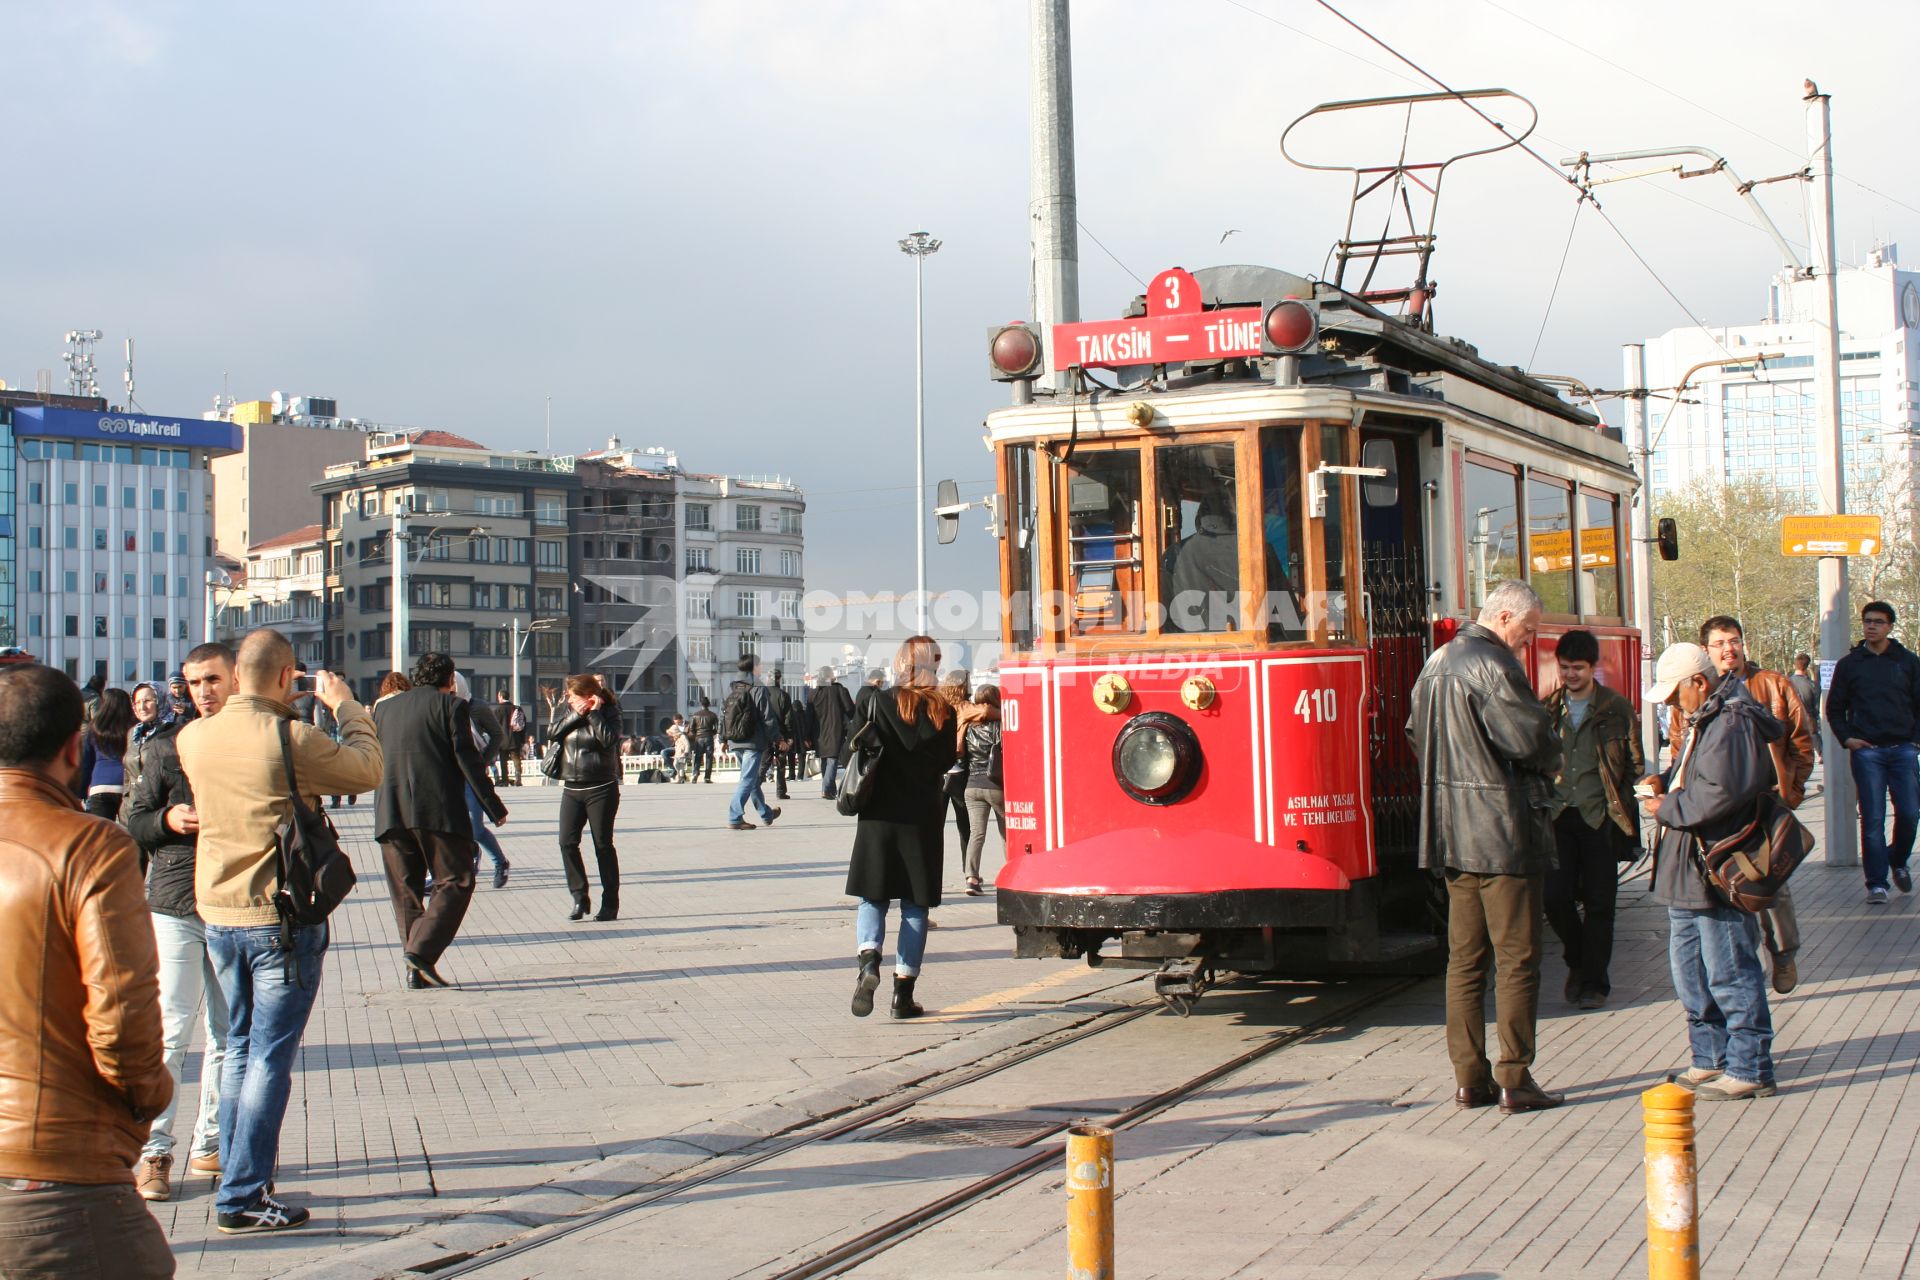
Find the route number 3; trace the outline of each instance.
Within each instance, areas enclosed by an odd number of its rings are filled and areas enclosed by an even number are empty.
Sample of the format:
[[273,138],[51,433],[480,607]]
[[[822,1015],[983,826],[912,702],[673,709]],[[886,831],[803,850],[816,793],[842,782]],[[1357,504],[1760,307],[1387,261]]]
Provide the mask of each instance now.
[[1294,712],[1306,723],[1334,723],[1337,718],[1337,702],[1334,689],[1303,690],[1296,701]]
[[1165,305],[1167,310],[1171,312],[1178,312],[1180,308],[1180,278],[1178,274],[1168,275],[1164,282],[1166,296]]

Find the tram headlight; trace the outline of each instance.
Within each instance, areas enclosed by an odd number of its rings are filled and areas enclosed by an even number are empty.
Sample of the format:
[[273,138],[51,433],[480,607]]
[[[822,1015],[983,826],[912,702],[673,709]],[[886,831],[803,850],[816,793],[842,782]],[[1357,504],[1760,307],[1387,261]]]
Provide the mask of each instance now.
[[1131,798],[1146,804],[1163,805],[1177,802],[1191,792],[1198,779],[1201,763],[1199,743],[1191,728],[1176,716],[1163,712],[1148,712],[1131,718],[1117,735],[1112,752],[1112,763],[1116,779]]

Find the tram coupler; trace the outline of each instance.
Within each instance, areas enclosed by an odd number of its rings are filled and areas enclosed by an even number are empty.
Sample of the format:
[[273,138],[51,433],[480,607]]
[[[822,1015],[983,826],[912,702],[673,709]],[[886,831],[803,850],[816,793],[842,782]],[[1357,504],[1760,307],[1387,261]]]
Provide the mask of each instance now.
[[1209,960],[1205,958],[1169,962],[1154,976],[1154,993],[1160,1000],[1181,1017],[1189,1017],[1192,1005],[1216,980],[1214,971]]

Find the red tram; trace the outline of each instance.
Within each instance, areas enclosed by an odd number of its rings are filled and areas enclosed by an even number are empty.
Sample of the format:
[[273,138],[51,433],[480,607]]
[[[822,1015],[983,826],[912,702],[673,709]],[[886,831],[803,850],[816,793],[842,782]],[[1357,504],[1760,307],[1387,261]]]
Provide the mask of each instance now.
[[[992,412],[987,421],[999,475],[1004,657],[1000,669],[1009,860],[997,880],[998,919],[1015,930],[1016,954],[1162,968],[1160,991],[1183,1007],[1220,970],[1304,975],[1432,965],[1444,906],[1415,865],[1418,779],[1405,730],[1409,691],[1424,661],[1504,578],[1527,577],[1547,605],[1535,673],[1550,683],[1552,639],[1578,625],[1602,638],[1602,679],[1638,699],[1639,634],[1628,626],[1631,542],[1624,522],[1637,480],[1619,436],[1546,385],[1331,285],[1260,267],[1162,272],[1124,319],[1054,327],[1055,367],[1117,369],[1141,381],[1125,391],[1088,385]],[[1037,377],[1042,347],[1032,327],[1007,325],[990,336],[997,378]]]

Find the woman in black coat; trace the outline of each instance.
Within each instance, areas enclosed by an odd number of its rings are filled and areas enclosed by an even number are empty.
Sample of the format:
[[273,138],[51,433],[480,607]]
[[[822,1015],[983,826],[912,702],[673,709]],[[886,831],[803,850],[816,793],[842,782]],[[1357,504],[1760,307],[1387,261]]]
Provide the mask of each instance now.
[[912,998],[926,944],[928,911],[941,901],[944,813],[943,777],[957,756],[952,708],[936,689],[940,650],[930,637],[914,636],[902,643],[894,661],[895,688],[861,703],[850,728],[848,750],[876,739],[881,751],[870,798],[859,815],[846,892],[861,900],[855,924],[859,972],[851,1012],[863,1018],[872,1011],[890,901],[900,900],[901,913],[891,1011],[895,1018],[917,1017],[924,1011]]
[[815,687],[810,695],[809,704],[815,720],[814,736],[815,748],[821,762],[822,798],[835,800],[838,771],[850,722],[855,710],[852,696],[835,677],[830,667],[822,667],[817,675]]
[[558,772],[553,774],[563,785],[559,822],[561,859],[573,903],[569,920],[582,920],[590,910],[589,887],[580,849],[582,828],[591,830],[601,887],[601,905],[596,921],[616,920],[619,907],[619,869],[612,831],[620,800],[621,760],[620,706],[596,675],[571,675],[565,682],[565,701],[569,708],[550,728],[548,752],[558,751]]

